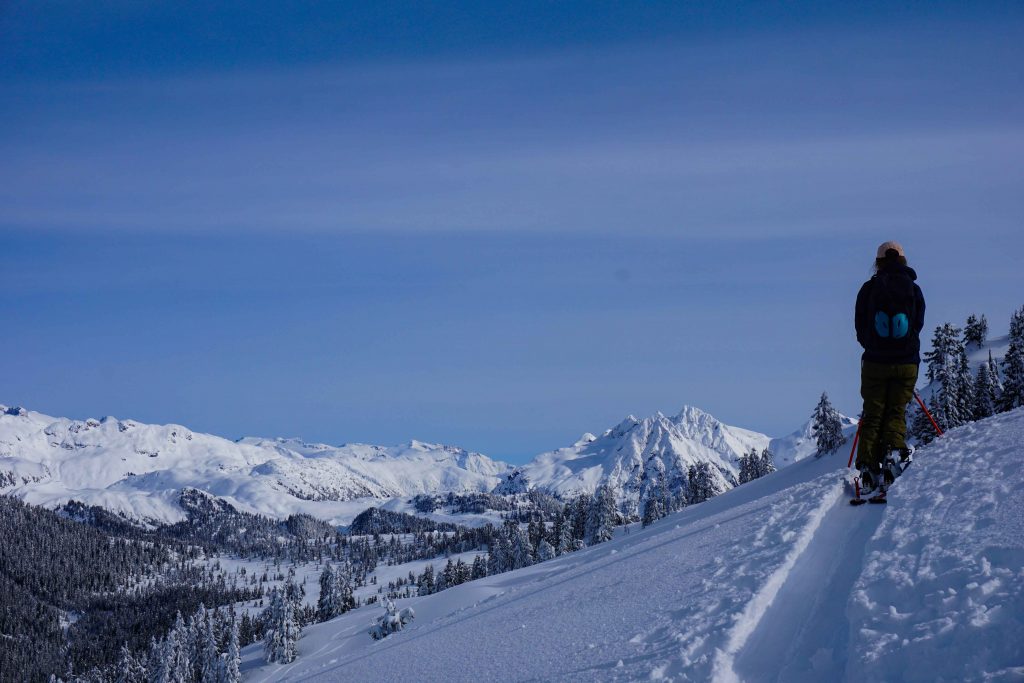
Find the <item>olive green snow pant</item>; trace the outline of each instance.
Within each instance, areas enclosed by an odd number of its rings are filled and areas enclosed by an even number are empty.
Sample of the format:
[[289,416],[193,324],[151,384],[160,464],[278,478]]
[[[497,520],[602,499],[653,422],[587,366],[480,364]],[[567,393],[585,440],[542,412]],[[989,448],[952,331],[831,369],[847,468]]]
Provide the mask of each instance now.
[[864,401],[860,427],[860,437],[857,455],[857,466],[879,465],[889,450],[906,448],[906,427],[905,410],[913,395],[918,375],[918,364],[881,364],[862,360],[861,383],[861,394]]

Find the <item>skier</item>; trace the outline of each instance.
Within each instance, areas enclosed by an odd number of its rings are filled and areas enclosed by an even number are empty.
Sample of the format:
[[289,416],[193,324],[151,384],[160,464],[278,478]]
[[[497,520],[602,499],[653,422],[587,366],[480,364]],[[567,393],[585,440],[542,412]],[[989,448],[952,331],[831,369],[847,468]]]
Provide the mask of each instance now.
[[887,456],[896,451],[903,466],[908,462],[911,454],[906,443],[905,408],[913,396],[920,365],[920,333],[924,325],[925,303],[922,291],[916,283],[917,273],[908,266],[903,247],[898,242],[888,241],[878,246],[873,277],[862,286],[856,299],[855,320],[857,340],[864,349],[861,366],[861,392],[863,404],[856,464],[865,491],[882,487],[889,482],[883,476],[882,465]]

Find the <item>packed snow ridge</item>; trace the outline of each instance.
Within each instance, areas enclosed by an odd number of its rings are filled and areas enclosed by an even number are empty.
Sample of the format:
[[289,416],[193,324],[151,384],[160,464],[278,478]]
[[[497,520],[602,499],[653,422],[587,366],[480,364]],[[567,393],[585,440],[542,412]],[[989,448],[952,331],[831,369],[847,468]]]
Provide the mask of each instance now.
[[845,455],[806,459],[644,527],[620,528],[614,540],[520,570],[480,579],[428,596],[397,600],[397,609],[413,608],[417,619],[383,641],[373,641],[367,633],[383,610],[375,604],[308,628],[298,643],[298,659],[289,665],[264,664],[259,645],[243,652],[243,672],[248,681],[304,680],[531,681],[1008,681],[1024,679],[1024,470],[1024,408],[957,428],[918,452],[914,463],[891,489],[888,506],[850,507]]
[[677,487],[685,482],[689,466],[707,462],[719,491],[736,485],[739,457],[752,449],[771,448],[781,464],[791,463],[815,452],[808,424],[782,440],[725,424],[697,408],[686,407],[674,418],[659,414],[643,419],[630,416],[598,437],[588,433],[571,446],[547,452],[520,468],[457,447],[415,441],[392,447],[363,444],[327,445],[290,438],[244,438],[234,441],[195,432],[181,425],[152,425],[109,417],[81,421],[54,417],[17,407],[0,406],[0,492],[17,496],[30,503],[54,507],[73,499],[106,508],[145,522],[177,522],[185,516],[177,501],[182,490],[193,487],[219,497],[241,510],[281,518],[300,512],[344,525],[370,505],[408,512],[408,498],[420,494],[488,492],[519,493],[536,487],[564,496],[595,491],[602,483],[612,484],[624,508],[635,512],[646,487],[660,478]]

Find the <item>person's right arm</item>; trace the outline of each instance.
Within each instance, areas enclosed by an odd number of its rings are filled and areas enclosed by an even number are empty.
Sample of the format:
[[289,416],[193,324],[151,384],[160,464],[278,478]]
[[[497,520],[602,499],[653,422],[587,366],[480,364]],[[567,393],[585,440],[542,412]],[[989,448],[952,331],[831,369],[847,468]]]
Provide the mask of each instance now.
[[868,292],[870,281],[867,281],[861,288],[857,296],[855,308],[855,326],[858,343],[866,350],[870,332],[870,323],[868,311]]

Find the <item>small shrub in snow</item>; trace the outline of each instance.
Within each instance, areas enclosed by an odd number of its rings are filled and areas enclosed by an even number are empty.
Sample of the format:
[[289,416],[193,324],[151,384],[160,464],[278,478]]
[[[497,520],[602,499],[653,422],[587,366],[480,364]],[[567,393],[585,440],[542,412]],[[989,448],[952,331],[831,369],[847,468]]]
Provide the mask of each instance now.
[[369,633],[374,640],[379,640],[384,638],[391,634],[401,630],[415,617],[414,611],[408,607],[399,611],[392,601],[388,600],[385,606],[385,614],[377,618],[377,624],[370,629]]

